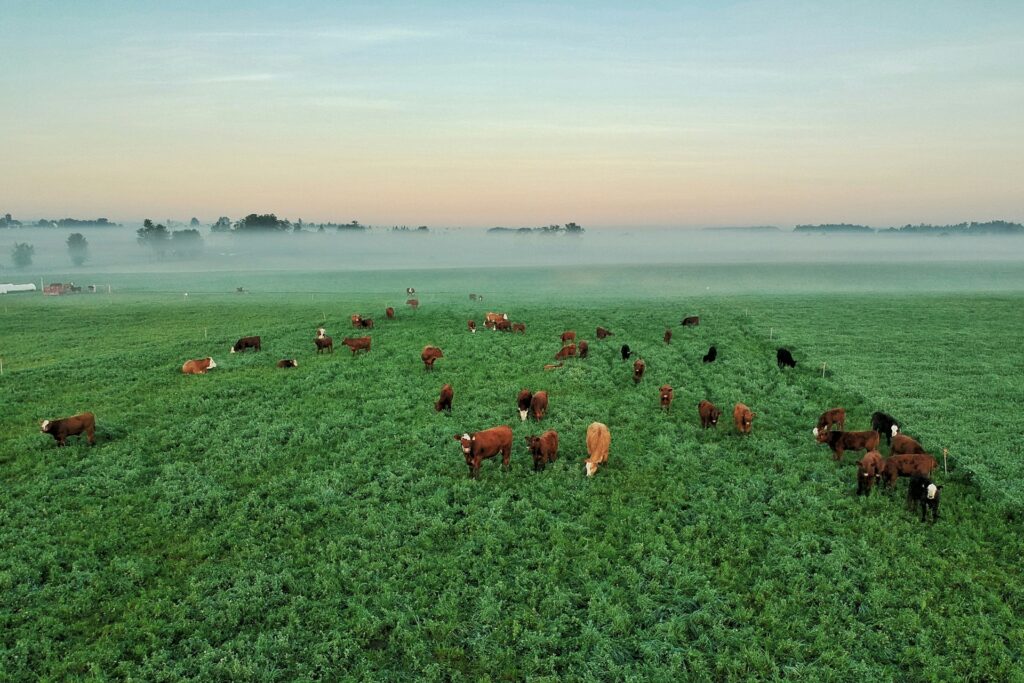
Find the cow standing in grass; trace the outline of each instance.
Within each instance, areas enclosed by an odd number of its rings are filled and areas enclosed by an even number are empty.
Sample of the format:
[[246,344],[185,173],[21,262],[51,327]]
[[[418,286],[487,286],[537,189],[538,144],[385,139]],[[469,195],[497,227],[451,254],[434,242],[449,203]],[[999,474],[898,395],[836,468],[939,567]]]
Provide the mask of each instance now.
[[737,403],[734,408],[734,422],[738,432],[742,434],[747,434],[751,433],[752,427],[752,421],[756,414],[749,409],[744,403]]
[[435,402],[435,411],[439,412],[444,411],[448,412],[450,414],[452,409],[453,391],[452,386],[446,383],[442,388],[437,402]]
[[58,447],[66,446],[66,439],[71,436],[78,436],[84,433],[89,446],[95,445],[95,415],[89,411],[66,418],[51,420],[41,420],[40,433],[50,434],[57,442]]
[[557,461],[559,439],[557,431],[549,430],[544,432],[541,436],[529,436],[525,437],[528,448],[533,458],[535,471],[542,471],[545,467],[547,463]]
[[421,353],[421,359],[423,362],[425,371],[432,371],[436,360],[443,357],[443,353],[441,349],[437,347],[428,345],[424,347]]
[[507,424],[478,432],[455,435],[454,439],[460,443],[471,478],[478,478],[482,461],[501,453],[502,457],[502,465],[505,469],[509,467],[513,436],[512,430]]

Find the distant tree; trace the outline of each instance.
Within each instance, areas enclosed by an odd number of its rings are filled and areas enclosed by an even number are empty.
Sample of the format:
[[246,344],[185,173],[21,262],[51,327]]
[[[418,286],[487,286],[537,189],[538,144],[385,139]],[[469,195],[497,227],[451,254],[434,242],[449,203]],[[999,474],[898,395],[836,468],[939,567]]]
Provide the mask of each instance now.
[[211,226],[211,232],[230,232],[232,225],[231,220],[227,217],[222,216],[218,218],[216,222]]
[[141,246],[150,248],[157,256],[161,258],[166,254],[169,244],[171,236],[166,227],[161,224],[155,224],[149,219],[145,219],[143,228],[137,229],[138,241]]
[[21,222],[17,220],[13,219],[11,214],[7,212],[0,220],[0,227],[13,227],[20,226]]
[[190,223],[190,227],[193,228],[197,228],[201,225],[199,221],[196,217],[192,217]]
[[24,268],[31,265],[34,257],[34,246],[27,243],[15,243],[12,249],[12,261],[16,268]]
[[290,222],[284,219],[280,219],[274,214],[249,214],[248,216],[236,222],[234,228],[235,232],[250,233],[283,231],[290,229]]
[[88,259],[88,241],[82,233],[71,233],[68,237],[66,242],[70,258],[72,262],[75,266],[81,266]]
[[417,231],[428,232],[429,230],[428,226],[422,225],[417,228]]
[[575,222],[565,223],[565,230],[567,234],[578,235],[582,234],[585,230]]
[[199,230],[191,228],[175,231],[171,235],[171,248],[175,257],[185,259],[193,259],[198,257],[202,253],[203,247],[203,240]]

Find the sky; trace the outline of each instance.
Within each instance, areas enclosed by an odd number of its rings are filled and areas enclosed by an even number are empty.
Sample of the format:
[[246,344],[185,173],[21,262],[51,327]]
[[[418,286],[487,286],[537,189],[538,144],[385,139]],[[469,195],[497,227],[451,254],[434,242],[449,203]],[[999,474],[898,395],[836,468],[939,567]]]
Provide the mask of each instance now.
[[253,1],[242,3],[0,0],[0,212],[23,218],[103,216],[118,220],[238,217],[255,212],[311,221],[358,221],[370,225],[531,226],[574,221],[588,228],[642,226],[680,227],[848,222],[879,226],[998,219],[1024,221],[1024,31],[1024,2],[584,2],[572,3]]

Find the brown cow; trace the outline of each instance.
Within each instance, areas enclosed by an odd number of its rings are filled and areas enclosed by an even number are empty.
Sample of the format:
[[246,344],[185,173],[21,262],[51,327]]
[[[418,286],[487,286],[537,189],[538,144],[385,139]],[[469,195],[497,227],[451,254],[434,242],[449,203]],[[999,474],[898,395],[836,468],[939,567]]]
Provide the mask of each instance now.
[[258,336],[241,337],[231,348],[229,353],[244,352],[247,348],[251,348],[257,352],[261,350],[261,338]]
[[578,344],[578,357],[581,359],[587,359],[589,352],[589,346],[587,340],[581,340]]
[[682,319],[680,324],[683,326],[695,326],[699,325],[699,316],[689,316]]
[[535,471],[539,471],[543,470],[548,462],[554,462],[557,460],[558,446],[558,433],[552,429],[544,432],[541,436],[529,436],[525,437],[528,448],[533,458]]
[[598,326],[596,329],[596,335],[597,339],[601,340],[614,334],[605,328]]
[[513,436],[512,430],[509,426],[503,425],[470,434],[455,435],[454,439],[460,442],[466,463],[469,467],[471,478],[478,478],[481,462],[486,459],[502,453],[502,466],[506,469],[509,465]]
[[510,332],[512,328],[511,322],[507,320],[499,320],[494,325],[494,329],[498,331]]
[[663,339],[665,344],[670,344],[671,342],[672,337],[672,333],[671,329],[666,329],[664,335]]
[[369,318],[360,318],[358,325],[358,327],[363,328],[373,328],[374,326],[373,320]]
[[911,477],[916,476],[929,477],[932,471],[937,468],[937,460],[929,454],[902,454],[889,457],[885,462],[882,477],[890,489],[894,485],[898,477]]
[[522,421],[526,421],[528,414],[533,394],[530,389],[522,389],[517,396],[517,406],[521,420]]
[[576,332],[572,330],[566,330],[561,335],[561,340],[564,346],[567,342],[576,340]]
[[435,411],[439,412],[443,410],[447,411],[450,415],[452,409],[453,391],[451,385],[446,383],[442,388],[437,402],[435,402]]
[[212,357],[208,357],[204,359],[199,359],[189,360],[184,363],[182,367],[183,374],[206,374],[207,370],[218,367]]
[[834,425],[838,426],[839,431],[843,431],[845,422],[845,409],[841,408],[833,408],[822,413],[818,420],[817,425],[817,430],[824,430],[831,429]]
[[576,356],[577,348],[575,344],[569,344],[564,346],[555,356],[555,360],[558,361],[564,360],[570,357]]
[[298,366],[297,360],[293,359],[282,359],[277,362],[276,367],[284,369],[287,368],[297,368]]
[[419,303],[418,299],[408,299],[405,304],[411,307],[415,310],[418,309]]
[[702,429],[706,429],[710,427],[717,427],[717,423],[721,415],[721,410],[717,408],[714,404],[706,400],[702,400],[698,405],[698,410],[701,423]]
[[507,313],[495,312],[487,312],[485,315],[485,327],[487,328],[494,329],[494,327],[500,320],[508,320],[508,316]]
[[659,388],[660,401],[661,409],[670,410],[672,402],[674,399],[674,391],[672,387],[666,384]]
[[846,449],[856,451],[860,450],[871,451],[877,449],[881,436],[874,430],[853,432],[819,430],[815,428],[814,432],[818,443],[828,444],[833,453],[833,459],[840,462]]
[[858,462],[858,480],[857,495],[870,495],[872,489],[877,480],[881,477],[885,465],[885,461],[877,450],[871,450]]
[[359,351],[369,352],[371,348],[372,337],[349,338],[347,337],[343,339],[343,344],[351,350],[353,357]]
[[350,316],[353,329],[354,328],[359,328],[362,319],[360,314],[354,314]]
[[526,328],[525,323],[517,322],[512,324],[511,328],[513,333],[517,333],[516,332],[525,334]]
[[65,446],[67,437],[80,435],[84,432],[89,445],[95,445],[95,415],[89,411],[80,414],[65,418],[53,420],[42,420],[40,432],[50,434],[57,442],[59,448]]
[[475,333],[477,328],[476,324],[474,320],[468,320],[467,323],[467,328],[471,333]]
[[542,420],[548,408],[548,395],[546,391],[539,391],[534,393],[530,402],[530,412],[536,421]]
[[734,408],[733,416],[735,425],[738,431],[742,434],[750,434],[752,427],[752,421],[756,414],[749,409],[744,403],[737,403]]
[[333,340],[330,336],[323,335],[314,339],[317,354],[319,354],[326,350],[333,354]]
[[443,357],[443,353],[440,348],[429,345],[424,347],[421,353],[421,360],[423,361],[426,371],[432,371],[434,363],[436,360]]
[[890,456],[904,454],[924,454],[926,452],[918,441],[907,435],[899,433],[891,437]]
[[387,307],[385,311],[386,317],[388,319],[394,319],[395,317],[395,311],[393,307]]
[[633,368],[633,381],[638,384],[642,379],[645,372],[646,366],[645,362],[642,358],[638,358],[634,363]]
[[604,423],[594,422],[587,427],[586,442],[589,457],[584,459],[586,476],[591,477],[598,471],[599,466],[607,462],[610,444],[610,431]]

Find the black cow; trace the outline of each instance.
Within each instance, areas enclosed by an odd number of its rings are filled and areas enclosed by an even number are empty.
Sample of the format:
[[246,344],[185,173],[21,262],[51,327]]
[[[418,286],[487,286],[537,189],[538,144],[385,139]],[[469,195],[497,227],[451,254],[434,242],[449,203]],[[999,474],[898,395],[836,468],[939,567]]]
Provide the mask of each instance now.
[[623,361],[627,360],[633,353],[630,348],[627,344],[623,344],[620,350],[622,359]]
[[717,350],[715,346],[711,346],[708,351],[703,357],[703,363],[711,363],[715,361],[717,356]]
[[892,437],[899,433],[900,425],[892,416],[880,411],[875,411],[871,417],[871,428],[885,437],[887,444],[891,444]]
[[936,486],[929,478],[920,476],[912,476],[908,490],[908,504],[912,509],[919,505],[921,510],[921,521],[925,523],[927,511],[930,507],[932,514],[932,522],[937,521],[942,486]]
[[777,348],[777,364],[780,369],[786,366],[794,369],[797,363],[788,349],[782,348]]

